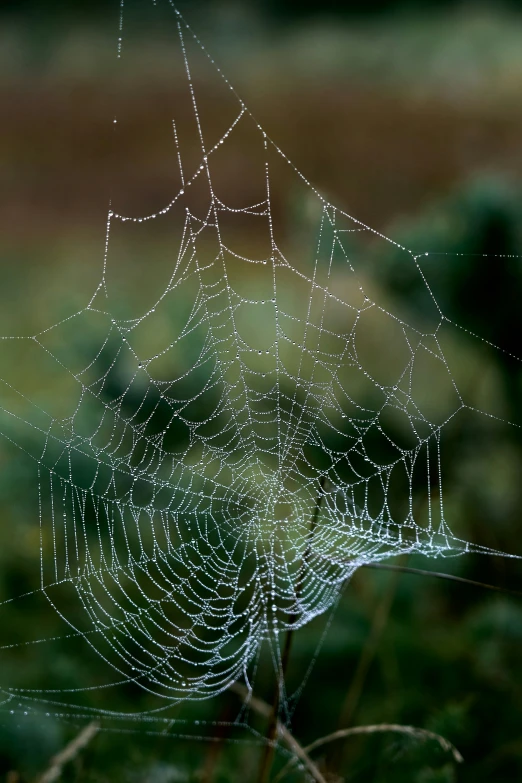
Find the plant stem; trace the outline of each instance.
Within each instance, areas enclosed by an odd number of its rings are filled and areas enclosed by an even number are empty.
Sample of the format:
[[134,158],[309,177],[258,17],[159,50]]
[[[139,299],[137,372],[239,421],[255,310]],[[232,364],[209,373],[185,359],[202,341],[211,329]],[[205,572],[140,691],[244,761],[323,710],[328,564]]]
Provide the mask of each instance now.
[[[464,760],[457,748],[445,738],[440,735],[422,728],[407,725],[382,723],[384,724],[379,724],[360,726],[339,730],[316,740],[301,750],[307,754],[319,747],[337,740],[359,735],[381,733],[398,733],[405,734],[420,739],[431,740],[435,741],[441,746],[443,750],[452,754],[454,759],[458,763],[462,763]],[[281,770],[275,778],[273,783],[278,783],[290,770],[295,761],[292,758]]]
[[[295,757],[301,760],[317,783],[326,783],[325,779],[316,765],[286,727],[277,720],[277,732],[288,747],[295,755]],[[249,706],[259,714],[265,717],[269,717],[273,711],[271,706],[266,702],[252,695],[250,691],[240,683],[236,682],[231,685],[229,689],[239,695],[243,702]]]
[[[267,783],[272,765],[275,751],[276,740],[279,722],[278,718],[280,706],[293,638],[294,628],[290,627],[287,632],[281,659],[281,665],[279,675],[275,686],[270,720],[266,736],[267,742],[263,755],[258,778],[259,783]],[[296,607],[289,619],[289,625],[293,625],[298,618],[297,607],[303,588],[306,572],[306,568],[310,554],[313,537],[319,514],[324,492],[326,478],[323,474],[319,481],[319,488],[308,534],[306,547],[299,571],[295,594]]]
[[100,727],[95,720],[84,727],[77,736],[56,755],[52,759],[49,767],[38,780],[38,783],[52,783],[60,778],[62,773],[64,766],[76,757],[89,743],[98,732]]

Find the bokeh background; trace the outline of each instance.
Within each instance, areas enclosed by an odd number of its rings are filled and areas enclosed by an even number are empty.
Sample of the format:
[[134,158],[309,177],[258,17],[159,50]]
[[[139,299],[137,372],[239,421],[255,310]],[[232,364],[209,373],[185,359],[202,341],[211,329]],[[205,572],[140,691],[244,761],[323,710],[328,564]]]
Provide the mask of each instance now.
[[[502,551],[521,555],[522,384],[520,336],[522,332],[522,11],[519,3],[391,2],[190,1],[178,5],[264,128],[320,192],[358,219],[417,252],[430,252],[422,268],[444,313],[461,326],[446,343],[469,402],[513,423],[471,416],[452,429],[445,450],[445,502],[462,538]],[[170,200],[172,177],[157,130],[163,122],[165,101],[177,95],[169,34],[144,0],[126,0],[126,12],[140,22],[140,34],[120,71],[115,59],[119,3],[13,2],[2,3],[0,29],[0,154],[2,158],[0,334],[30,335],[78,309],[100,278],[108,200],[116,191],[135,215]],[[522,779],[522,599],[427,577],[363,570],[354,575],[332,617],[317,619],[296,634],[288,676],[290,690],[302,682],[328,618],[330,625],[294,714],[292,731],[305,744],[341,726],[390,722],[416,725],[442,734],[458,747],[466,761],[459,766],[435,744],[388,736],[353,738],[317,756],[332,780],[427,783],[461,781],[511,783]],[[64,771],[64,781],[254,781],[261,751],[254,740],[242,746],[227,742],[229,731],[220,725],[212,743],[162,735],[123,721],[119,731],[102,731]],[[52,646],[10,645],[63,632],[57,618],[39,604],[18,600],[1,606],[1,686],[41,687],[50,679],[72,689],[96,681],[96,662],[64,640]],[[34,468],[8,440],[1,440],[0,600],[5,601],[38,586],[40,564]],[[36,779],[82,725],[55,715],[31,714],[26,721],[0,712],[0,774],[11,781]],[[373,295],[398,307],[408,321],[421,318],[425,292],[403,254],[365,237],[353,250],[366,254]],[[522,571],[516,560],[470,555],[436,564],[411,556],[403,565],[441,570],[499,586],[520,589]],[[288,247],[310,243],[313,204],[283,175],[271,196]],[[24,351],[3,350],[2,366],[33,399],[59,406],[60,391]],[[125,244],[113,260],[121,280],[130,280],[128,296],[146,296],[142,257]],[[225,175],[231,199],[248,202],[253,191],[246,147],[239,148]],[[238,713],[237,696],[225,694],[184,714],[190,720],[233,721]],[[85,706],[133,711],[140,696],[129,688],[114,694],[81,695]],[[196,76],[208,124],[220,125],[222,108],[204,68]],[[169,251],[169,236],[155,236],[147,252],[159,260]],[[116,106],[127,117],[127,135],[114,137],[112,122]],[[260,681],[261,694],[270,699],[273,679],[268,663]],[[305,780],[298,770],[287,780]]]

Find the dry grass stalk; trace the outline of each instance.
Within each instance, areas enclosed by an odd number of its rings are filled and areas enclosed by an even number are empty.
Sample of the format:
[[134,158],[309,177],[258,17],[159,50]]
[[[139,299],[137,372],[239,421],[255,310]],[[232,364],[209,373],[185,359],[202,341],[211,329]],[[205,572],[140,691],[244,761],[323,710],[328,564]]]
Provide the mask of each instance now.
[[50,765],[46,771],[38,778],[38,783],[53,783],[61,776],[64,766],[78,756],[81,750],[86,747],[93,738],[98,732],[100,728],[98,722],[92,721],[81,730],[79,734],[56,755],[51,760]]
[[[316,740],[304,748],[303,752],[307,754],[316,749],[337,740],[359,735],[381,733],[400,733],[424,740],[432,740],[438,743],[444,751],[451,753],[456,762],[462,763],[464,760],[457,748],[445,738],[440,735],[425,729],[406,725],[382,723],[383,724],[377,724],[341,729]],[[292,758],[281,770],[272,783],[276,783],[282,779],[290,770],[295,761]]]
[[[326,780],[316,765],[303,748],[284,725],[278,720],[276,726],[276,739],[278,736],[304,765],[317,783],[326,783]],[[267,718],[271,716],[273,711],[272,707],[265,701],[252,695],[250,691],[242,684],[236,682],[231,685],[230,689],[241,697],[244,702],[256,712],[260,715]]]

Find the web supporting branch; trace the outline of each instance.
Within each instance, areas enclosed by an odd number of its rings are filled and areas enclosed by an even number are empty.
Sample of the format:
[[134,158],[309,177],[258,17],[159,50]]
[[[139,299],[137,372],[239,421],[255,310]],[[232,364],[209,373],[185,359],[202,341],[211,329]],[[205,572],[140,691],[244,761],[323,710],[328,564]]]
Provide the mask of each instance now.
[[[440,735],[425,729],[407,725],[384,723],[341,729],[317,740],[302,749],[307,754],[314,750],[335,741],[355,736],[383,733],[398,733],[422,740],[427,741],[431,740],[437,742],[445,752],[451,753],[455,762],[463,763],[464,759],[456,747],[445,738]],[[292,758],[280,771],[274,779],[273,783],[279,783],[290,771],[295,762]]]
[[[312,776],[316,783],[326,783],[326,780],[320,771],[317,766],[302,747],[285,726],[278,719],[276,722],[276,737],[280,736],[290,750],[294,753],[296,757],[302,761]],[[230,689],[241,697],[245,703],[261,716],[268,717],[272,715],[273,711],[271,707],[268,703],[261,699],[252,695],[248,689],[240,683],[235,683],[231,684]],[[275,744],[273,739],[270,743],[275,750]]]
[[80,733],[55,756],[52,759],[49,767],[38,780],[38,783],[53,783],[61,777],[65,765],[76,758],[81,751],[88,745],[98,732],[100,728],[98,721],[92,721],[80,731]]
[[[286,674],[288,667],[294,632],[294,628],[290,627],[286,635],[281,661],[280,674],[275,686],[273,702],[267,734],[268,743],[263,756],[259,774],[259,783],[265,783],[268,779],[273,760],[275,749],[274,743],[277,733],[279,709],[284,692]],[[304,585],[304,576],[310,555],[312,542],[324,494],[326,480],[324,474],[319,481],[319,489],[309,530],[306,547],[299,572],[296,590],[296,610]],[[292,626],[297,620],[297,615],[293,615],[289,620]]]

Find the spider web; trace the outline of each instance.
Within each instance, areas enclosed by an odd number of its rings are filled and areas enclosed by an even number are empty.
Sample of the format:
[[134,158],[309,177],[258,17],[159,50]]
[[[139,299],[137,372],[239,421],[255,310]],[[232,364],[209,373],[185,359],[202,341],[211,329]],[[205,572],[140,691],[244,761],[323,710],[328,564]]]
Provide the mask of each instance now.
[[[251,684],[261,643],[268,641],[280,658],[279,636],[332,608],[355,569],[409,551],[440,558],[472,551],[492,552],[454,535],[444,511],[442,456],[445,430],[470,406],[465,403],[442,349],[450,325],[424,279],[425,307],[417,322],[405,321],[396,305],[374,289],[364,249],[393,244],[422,279],[421,258],[332,205],[300,174],[254,118],[173,4],[183,82],[166,114],[172,165],[173,200],[148,214],[135,215],[125,193],[114,196],[108,215],[103,270],[99,285],[80,310],[34,335],[3,339],[6,351],[46,366],[61,392],[53,411],[25,391],[19,376],[3,378],[2,435],[31,458],[39,477],[40,583],[31,591],[51,603],[72,637],[106,662],[107,679],[84,688],[101,690],[130,682],[169,705],[215,695],[240,678]],[[281,181],[290,182],[306,207],[306,226],[296,243],[282,229],[281,207],[271,195]],[[192,72],[193,59],[220,78],[215,90],[223,108],[221,129],[207,125]],[[2,684],[6,705],[28,703],[72,704],[82,688],[28,689]],[[226,173],[239,165],[248,169],[253,199],[229,199]],[[163,237],[161,265],[148,255],[154,236]],[[125,131],[125,109],[114,118],[115,140]],[[122,4],[118,58],[125,57]],[[118,259],[133,256],[136,275]],[[248,157],[234,158],[236,149],[248,149]],[[354,235],[368,239],[355,250]]]

